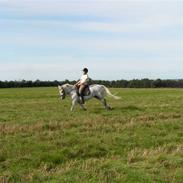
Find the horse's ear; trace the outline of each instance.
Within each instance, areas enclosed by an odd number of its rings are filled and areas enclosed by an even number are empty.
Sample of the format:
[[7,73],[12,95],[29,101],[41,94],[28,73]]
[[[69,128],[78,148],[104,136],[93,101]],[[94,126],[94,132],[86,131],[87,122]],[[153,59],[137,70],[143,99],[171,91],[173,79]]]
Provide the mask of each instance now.
[[59,85],[58,84],[58,89],[61,90],[61,86]]

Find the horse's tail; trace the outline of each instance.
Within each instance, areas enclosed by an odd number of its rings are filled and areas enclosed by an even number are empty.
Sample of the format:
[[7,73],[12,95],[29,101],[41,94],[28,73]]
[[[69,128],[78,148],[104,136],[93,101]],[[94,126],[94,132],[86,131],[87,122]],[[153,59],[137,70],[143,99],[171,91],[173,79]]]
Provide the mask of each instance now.
[[116,96],[111,93],[107,87],[103,85],[104,88],[107,94],[113,98],[117,100],[121,99],[121,97]]

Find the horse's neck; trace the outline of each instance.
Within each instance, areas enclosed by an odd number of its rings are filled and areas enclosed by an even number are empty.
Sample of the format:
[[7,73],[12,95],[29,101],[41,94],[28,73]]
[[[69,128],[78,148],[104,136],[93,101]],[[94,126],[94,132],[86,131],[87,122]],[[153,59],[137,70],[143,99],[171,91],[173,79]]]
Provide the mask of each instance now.
[[74,86],[73,85],[69,85],[69,86],[66,91],[67,94],[70,95],[72,95],[75,91],[76,93]]

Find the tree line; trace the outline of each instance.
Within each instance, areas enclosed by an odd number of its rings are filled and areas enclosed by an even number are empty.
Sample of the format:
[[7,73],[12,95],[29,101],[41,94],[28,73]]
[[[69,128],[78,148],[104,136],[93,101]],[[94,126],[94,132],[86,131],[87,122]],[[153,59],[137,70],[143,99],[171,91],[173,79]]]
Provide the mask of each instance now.
[[[175,80],[166,79],[168,80],[156,79],[157,80],[146,79],[141,79],[125,80],[121,79],[123,80],[115,80],[111,81],[105,80],[90,80],[90,83],[88,84],[100,84],[104,85],[108,87],[121,88],[162,88],[160,87],[167,88],[183,88],[183,79]],[[9,88],[28,87],[47,87],[56,86],[59,84],[61,85],[65,83],[73,84],[77,82],[75,81],[71,81],[67,80],[63,81],[56,81],[58,80],[52,81],[42,81],[38,80],[34,81],[23,80],[19,81],[0,81],[0,88]]]

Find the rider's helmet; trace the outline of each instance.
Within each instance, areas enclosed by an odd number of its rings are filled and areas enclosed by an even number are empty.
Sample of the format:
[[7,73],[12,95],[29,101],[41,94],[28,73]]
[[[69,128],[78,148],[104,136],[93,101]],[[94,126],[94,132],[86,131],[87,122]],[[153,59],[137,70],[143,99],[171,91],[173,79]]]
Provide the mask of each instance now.
[[85,68],[81,71],[85,71],[83,72],[88,73],[88,69],[86,68]]

